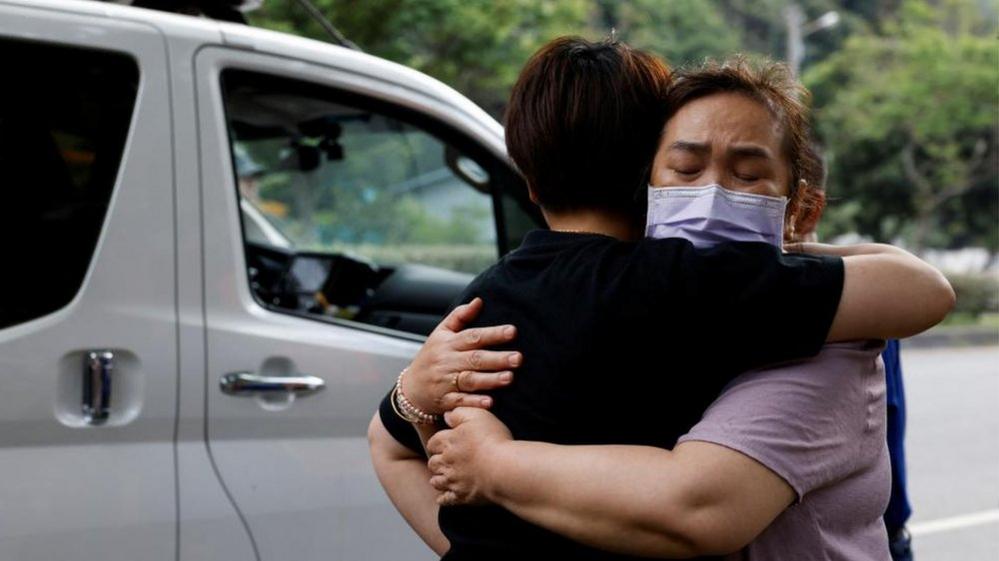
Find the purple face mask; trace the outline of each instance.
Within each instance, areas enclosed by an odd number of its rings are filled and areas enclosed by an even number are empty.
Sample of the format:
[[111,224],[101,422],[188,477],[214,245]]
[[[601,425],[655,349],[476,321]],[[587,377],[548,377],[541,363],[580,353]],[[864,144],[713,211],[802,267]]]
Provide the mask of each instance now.
[[783,224],[787,198],[735,192],[716,184],[703,187],[649,187],[646,236],[650,238],[681,238],[690,241],[695,247],[702,248],[709,247],[725,241],[751,241],[764,242],[781,248],[783,239]]

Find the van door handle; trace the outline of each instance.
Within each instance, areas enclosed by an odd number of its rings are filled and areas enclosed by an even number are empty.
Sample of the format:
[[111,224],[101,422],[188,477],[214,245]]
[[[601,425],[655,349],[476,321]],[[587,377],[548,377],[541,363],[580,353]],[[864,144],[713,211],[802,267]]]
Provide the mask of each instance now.
[[84,355],[82,411],[85,422],[90,425],[102,425],[109,419],[110,411],[111,388],[115,359],[114,353],[110,351],[90,351]]
[[269,376],[261,375],[251,372],[234,372],[223,375],[220,380],[220,386],[223,393],[238,396],[249,396],[257,394],[291,393],[298,395],[309,395],[321,391],[325,386],[325,381],[321,378],[314,376],[302,374],[298,374],[291,376]]

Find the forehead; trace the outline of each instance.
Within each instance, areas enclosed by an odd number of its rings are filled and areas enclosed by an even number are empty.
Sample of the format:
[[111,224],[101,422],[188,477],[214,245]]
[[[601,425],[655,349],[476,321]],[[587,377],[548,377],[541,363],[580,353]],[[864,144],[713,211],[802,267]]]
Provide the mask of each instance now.
[[678,141],[715,144],[744,143],[762,144],[772,149],[774,154],[778,154],[782,137],[780,124],[764,104],[743,94],[726,92],[710,95],[696,99],[682,106],[667,123],[664,133],[666,144]]

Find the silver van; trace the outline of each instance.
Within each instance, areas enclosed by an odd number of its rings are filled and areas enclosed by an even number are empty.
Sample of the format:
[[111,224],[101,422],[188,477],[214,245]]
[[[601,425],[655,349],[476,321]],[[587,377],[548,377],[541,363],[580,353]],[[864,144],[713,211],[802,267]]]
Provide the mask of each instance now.
[[0,239],[5,240],[0,290],[0,560],[35,561],[86,559],[109,561],[428,559],[432,557],[386,500],[369,463],[364,431],[376,405],[443,312],[474,275],[511,248],[541,220],[506,155],[501,125],[459,93],[420,73],[357,51],[244,26],[84,0],[0,0]]

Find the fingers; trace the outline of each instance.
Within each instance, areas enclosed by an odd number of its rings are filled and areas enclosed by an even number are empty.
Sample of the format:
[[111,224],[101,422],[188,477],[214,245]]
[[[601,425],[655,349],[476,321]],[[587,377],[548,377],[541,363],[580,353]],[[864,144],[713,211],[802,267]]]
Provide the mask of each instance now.
[[458,503],[458,499],[457,494],[452,491],[444,491],[438,496],[437,501],[438,505],[443,506],[449,506],[454,505]]
[[469,303],[458,306],[444,318],[439,326],[454,332],[461,331],[466,325],[477,317],[483,306],[483,302],[481,298],[476,297]]
[[454,428],[461,424],[470,420],[476,416],[481,414],[481,409],[464,407],[460,407],[445,413],[444,416],[445,420],[449,427]]
[[510,342],[516,337],[516,328],[512,325],[502,325],[497,326],[478,328],[472,328],[466,329],[457,334],[457,338],[455,346],[456,350],[470,350],[491,347]]
[[[514,351],[499,351],[473,350],[456,353],[451,357],[454,363],[449,365],[453,371],[464,371],[497,372],[519,367],[523,361],[523,357],[521,353]],[[461,385],[461,389],[467,391],[468,389]]]
[[448,437],[451,431],[447,430],[441,430],[436,433],[427,441],[426,448],[428,453],[432,456],[437,455],[442,453],[444,449],[446,440]]
[[430,485],[435,489],[439,491],[444,492],[448,490],[448,481],[446,477],[442,475],[436,475],[430,478]]
[[784,243],[783,246],[785,253],[803,253],[803,244],[800,242],[792,242],[788,243]]
[[430,457],[427,464],[428,468],[435,476],[439,475],[443,475],[443,469],[446,464],[441,454],[435,454]]
[[509,385],[513,379],[513,373],[509,370],[498,372],[483,372],[463,371],[458,374],[457,385],[460,392],[476,392],[495,389]]
[[459,407],[473,407],[486,409],[492,406],[493,401],[491,397],[486,396],[455,392],[451,392],[443,396],[440,401],[441,410],[449,411]]
[[452,488],[455,484],[447,473],[444,472],[447,468],[440,456],[432,456],[429,466],[434,475],[429,480],[430,485],[439,492],[437,499],[438,504],[444,506],[457,504],[460,502],[457,487]]

